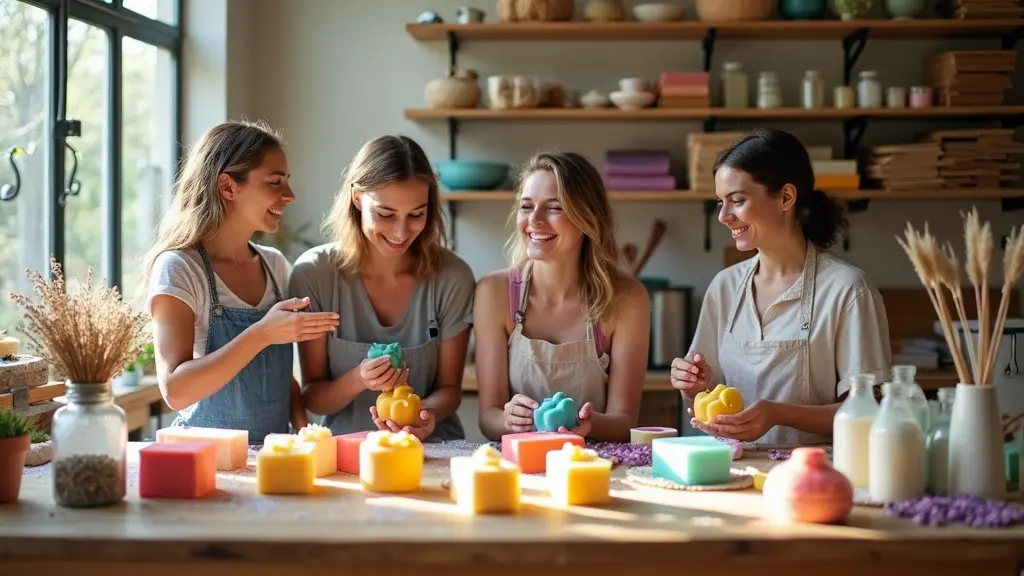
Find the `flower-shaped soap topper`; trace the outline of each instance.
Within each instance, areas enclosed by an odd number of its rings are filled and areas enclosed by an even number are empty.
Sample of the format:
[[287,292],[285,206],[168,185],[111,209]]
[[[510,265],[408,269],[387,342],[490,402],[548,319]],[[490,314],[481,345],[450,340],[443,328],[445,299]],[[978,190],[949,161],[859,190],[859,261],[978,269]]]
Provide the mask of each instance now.
[[553,396],[544,400],[534,412],[534,421],[536,429],[543,432],[556,432],[562,425],[571,431],[578,426],[578,409],[573,399],[567,396],[562,392],[556,392]]
[[382,356],[388,356],[391,361],[392,367],[397,370],[401,370],[402,366],[402,351],[399,343],[384,344],[376,343],[371,345],[367,357],[372,360]]

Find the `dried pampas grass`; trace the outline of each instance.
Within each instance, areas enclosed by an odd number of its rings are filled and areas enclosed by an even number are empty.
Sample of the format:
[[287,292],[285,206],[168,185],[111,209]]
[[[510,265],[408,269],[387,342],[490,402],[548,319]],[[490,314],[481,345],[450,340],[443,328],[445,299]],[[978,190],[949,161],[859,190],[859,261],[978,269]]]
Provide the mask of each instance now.
[[76,383],[103,383],[118,375],[139,353],[147,340],[144,331],[146,316],[133,312],[130,305],[122,300],[118,290],[93,286],[93,272],[91,267],[85,280],[74,294],[68,293],[60,264],[51,258],[52,281],[48,282],[37,271],[25,271],[39,297],[38,304],[22,294],[11,294],[12,300],[25,308],[26,327],[22,331],[27,335],[37,354],[52,365],[60,377]]
[[896,240],[907,254],[919,278],[926,289],[942,325],[944,335],[950,348],[960,381],[966,384],[991,385],[991,378],[1000,345],[1012,290],[1024,271],[1024,227],[1012,229],[1003,258],[1004,277],[1000,303],[993,325],[989,324],[988,282],[994,244],[990,223],[981,223],[976,208],[964,216],[964,237],[966,250],[965,271],[973,286],[978,314],[979,336],[976,348],[972,337],[965,338],[971,370],[964,359],[960,338],[954,329],[943,290],[949,290],[961,325],[965,331],[968,322],[959,272],[959,261],[949,242],[943,248],[930,233],[926,223],[923,233],[915,230],[909,223],[903,237]]

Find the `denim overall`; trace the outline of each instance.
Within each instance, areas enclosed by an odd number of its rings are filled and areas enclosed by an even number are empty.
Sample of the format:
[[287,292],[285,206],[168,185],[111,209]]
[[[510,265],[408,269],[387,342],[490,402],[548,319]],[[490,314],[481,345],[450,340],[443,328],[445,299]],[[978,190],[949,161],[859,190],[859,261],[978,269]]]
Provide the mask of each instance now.
[[[227,429],[248,430],[250,444],[261,444],[268,433],[288,433],[290,420],[290,391],[293,362],[293,344],[267,345],[237,375],[212,395],[182,410],[172,424]],[[200,244],[197,249],[203,261],[210,292],[210,317],[205,354],[210,354],[239,336],[243,331],[263,318],[268,310],[224,307],[220,304],[213,269],[204,246]],[[277,283],[260,252],[250,244],[250,248],[256,253],[273,288],[276,303],[283,299]]]

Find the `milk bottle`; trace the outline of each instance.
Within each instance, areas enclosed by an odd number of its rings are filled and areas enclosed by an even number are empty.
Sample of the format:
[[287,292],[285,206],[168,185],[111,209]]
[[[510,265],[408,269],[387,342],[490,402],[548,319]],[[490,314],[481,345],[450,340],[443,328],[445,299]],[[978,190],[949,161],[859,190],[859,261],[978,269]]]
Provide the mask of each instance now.
[[853,375],[849,394],[835,415],[833,429],[833,466],[847,477],[855,488],[869,489],[869,444],[871,427],[880,408],[874,396],[873,389],[875,382],[874,376],[869,374]]

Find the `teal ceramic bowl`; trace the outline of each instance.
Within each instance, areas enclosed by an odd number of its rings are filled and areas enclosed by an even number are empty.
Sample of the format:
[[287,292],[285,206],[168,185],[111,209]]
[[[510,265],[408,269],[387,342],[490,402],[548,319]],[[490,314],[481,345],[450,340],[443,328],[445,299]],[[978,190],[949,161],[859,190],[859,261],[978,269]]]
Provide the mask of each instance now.
[[442,186],[451,191],[472,190],[494,190],[503,184],[507,179],[510,168],[508,164],[487,161],[451,160],[438,162],[434,165]]

